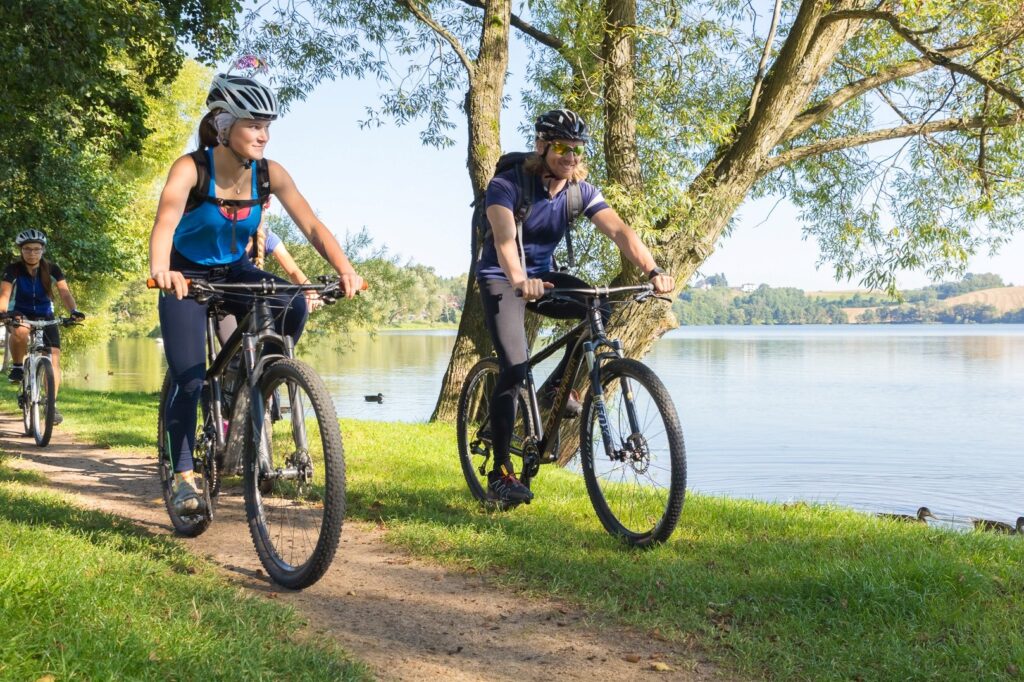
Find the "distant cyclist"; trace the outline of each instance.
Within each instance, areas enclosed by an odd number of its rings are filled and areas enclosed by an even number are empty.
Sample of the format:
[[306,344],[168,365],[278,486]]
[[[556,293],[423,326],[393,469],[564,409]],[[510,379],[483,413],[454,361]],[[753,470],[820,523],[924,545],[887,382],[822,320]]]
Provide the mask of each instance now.
[[[84,320],[85,314],[77,310],[77,305],[60,267],[44,258],[47,241],[46,235],[38,229],[28,229],[18,234],[14,242],[20,251],[20,258],[7,266],[3,272],[0,284],[0,317],[21,317],[32,320],[54,320],[53,297],[54,287],[70,317]],[[8,377],[12,383],[21,382],[24,374],[23,363],[28,351],[29,329],[23,326],[16,326],[11,330],[9,340],[12,364]],[[60,336],[57,325],[44,328],[44,341],[49,350],[51,362],[54,372],[54,397],[58,394],[61,377],[60,362]],[[54,424],[60,424],[64,417],[55,409]],[[13,308],[8,310],[13,290],[14,296]]]
[[[205,342],[206,306],[186,297],[188,277],[217,282],[254,282],[275,277],[257,268],[245,250],[250,238],[256,234],[268,195],[274,194],[303,234],[339,274],[344,292],[351,298],[362,285],[362,278],[357,274],[330,231],[318,219],[286,170],[278,163],[263,159],[271,122],[279,116],[276,96],[269,87],[252,78],[221,74],[214,77],[206,103],[209,110],[199,125],[199,149],[174,161],[161,195],[150,242],[150,265],[152,277],[163,291],[158,307],[165,352],[174,390],[165,415],[176,479],[174,506],[179,515],[201,511],[202,500],[195,487],[192,458],[196,428],[196,410],[205,373]],[[305,298],[281,295],[267,301],[275,312],[276,331],[299,339],[305,322],[307,308]],[[225,309],[240,318],[245,315],[251,296],[237,294],[224,302]]]
[[[532,184],[533,203],[521,228],[522,254],[518,248],[515,209],[522,204],[516,168],[495,175],[486,190],[486,215],[491,229],[485,239],[477,267],[485,320],[501,367],[491,404],[491,424],[494,453],[493,470],[488,474],[490,495],[505,503],[531,500],[534,494],[516,478],[508,452],[515,415],[515,395],[528,370],[528,350],[524,321],[526,308],[546,316],[561,319],[581,319],[588,309],[584,305],[540,300],[548,287],[590,287],[586,282],[565,273],[554,271],[553,254],[569,228],[568,185],[575,182],[582,197],[582,212],[596,228],[611,239],[627,259],[647,274],[659,294],[671,291],[675,285],[674,279],[658,267],[648,248],[607,203],[599,189],[585,181],[587,170],[582,156],[589,138],[585,121],[573,111],[561,109],[546,112],[535,121],[535,153],[524,160],[521,177]],[[565,371],[575,342],[568,343],[564,357],[537,393],[541,406],[549,408]],[[575,416],[582,407],[573,395],[565,408]]]

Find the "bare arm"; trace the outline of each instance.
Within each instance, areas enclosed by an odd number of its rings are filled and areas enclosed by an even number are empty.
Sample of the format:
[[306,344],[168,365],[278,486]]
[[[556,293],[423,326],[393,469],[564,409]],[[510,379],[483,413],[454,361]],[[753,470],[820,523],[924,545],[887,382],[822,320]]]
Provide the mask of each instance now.
[[273,161],[269,161],[269,169],[272,191],[281,202],[288,214],[313,246],[338,273],[347,296],[351,298],[362,285],[363,280],[356,272],[333,235],[319,220],[304,197],[298,190],[292,178],[281,165]]
[[[657,267],[657,263],[647,247],[640,239],[636,232],[625,223],[611,207],[598,211],[591,219],[596,228],[611,239],[626,258],[646,274]],[[663,274],[655,277],[651,280],[657,293],[666,293],[674,289],[675,284],[674,278],[667,274]]]
[[13,286],[11,282],[4,281],[0,283],[0,312],[6,313],[8,309],[11,294],[13,290]]
[[66,280],[61,280],[56,283],[57,291],[65,308],[69,313],[73,311],[77,310],[77,305],[74,297],[70,290]]
[[517,230],[513,213],[506,207],[495,204],[487,207],[486,212],[491,227],[499,264],[510,284],[523,292],[523,297],[530,301],[542,297],[545,288],[552,288],[550,284],[546,286],[540,279],[528,279],[527,273],[523,271],[517,240]]
[[295,284],[303,284],[309,281],[307,277],[295,261],[285,246],[281,241],[273,251],[272,254],[286,274],[291,282]]
[[[284,243],[280,242],[272,253],[275,258],[290,280],[295,284],[304,284],[310,281],[303,271],[294,260]],[[306,291],[305,293],[308,309],[312,311],[317,309],[323,305],[322,301],[316,291]]]
[[189,193],[198,180],[195,164],[189,156],[185,155],[176,160],[172,166],[159,200],[156,216],[150,239],[150,272],[160,288],[166,291],[173,290],[180,300],[187,292],[187,286],[181,273],[170,271],[170,256],[174,231],[182,217]]

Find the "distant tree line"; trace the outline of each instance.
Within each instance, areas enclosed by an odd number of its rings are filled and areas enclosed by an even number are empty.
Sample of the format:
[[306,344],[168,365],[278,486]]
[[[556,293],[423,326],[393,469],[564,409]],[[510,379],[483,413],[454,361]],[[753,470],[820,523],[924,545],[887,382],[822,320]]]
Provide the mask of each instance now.
[[967,273],[960,281],[942,283],[902,292],[902,302],[897,302],[884,295],[858,292],[846,297],[825,298],[806,295],[804,291],[794,288],[772,288],[765,284],[749,294],[743,294],[737,289],[729,288],[724,274],[716,274],[699,281],[695,287],[684,291],[673,305],[673,311],[681,325],[755,324],[840,324],[848,321],[844,308],[867,308],[856,319],[860,323],[925,324],[1008,323],[1024,323],[1024,309],[1001,315],[995,306],[982,303],[966,303],[948,307],[937,302],[975,291],[1007,286],[999,275]]
[[723,287],[685,290],[673,306],[673,311],[681,325],[711,325],[724,324],[747,325],[811,324],[839,324],[847,322],[840,305],[836,303],[806,296],[802,290],[794,288],[774,288],[762,284],[758,289],[748,294],[739,294],[734,290]]

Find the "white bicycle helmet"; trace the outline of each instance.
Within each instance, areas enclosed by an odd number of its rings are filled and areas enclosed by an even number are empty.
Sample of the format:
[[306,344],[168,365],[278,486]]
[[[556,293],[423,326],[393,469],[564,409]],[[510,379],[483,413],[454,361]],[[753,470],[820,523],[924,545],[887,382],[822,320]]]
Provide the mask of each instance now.
[[219,74],[214,77],[206,102],[207,108],[211,110],[222,109],[241,119],[276,120],[278,116],[278,103],[274,92],[267,86],[251,78],[225,74]]
[[16,236],[15,243],[19,247],[27,243],[38,243],[43,246],[47,246],[47,237],[42,231],[35,229],[28,229],[21,232]]

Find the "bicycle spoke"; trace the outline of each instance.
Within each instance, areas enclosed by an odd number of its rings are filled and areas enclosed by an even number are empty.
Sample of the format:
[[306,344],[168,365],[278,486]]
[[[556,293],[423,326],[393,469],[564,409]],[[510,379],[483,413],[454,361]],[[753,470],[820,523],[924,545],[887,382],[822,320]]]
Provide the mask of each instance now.
[[596,403],[589,396],[585,405],[581,437],[581,449],[584,459],[584,473],[595,509],[607,529],[634,544],[641,545],[662,541],[670,535],[678,518],[685,491],[685,455],[677,417],[664,388],[651,371],[641,364],[630,360],[618,360],[610,363],[602,369],[607,429],[612,451],[607,450]]

